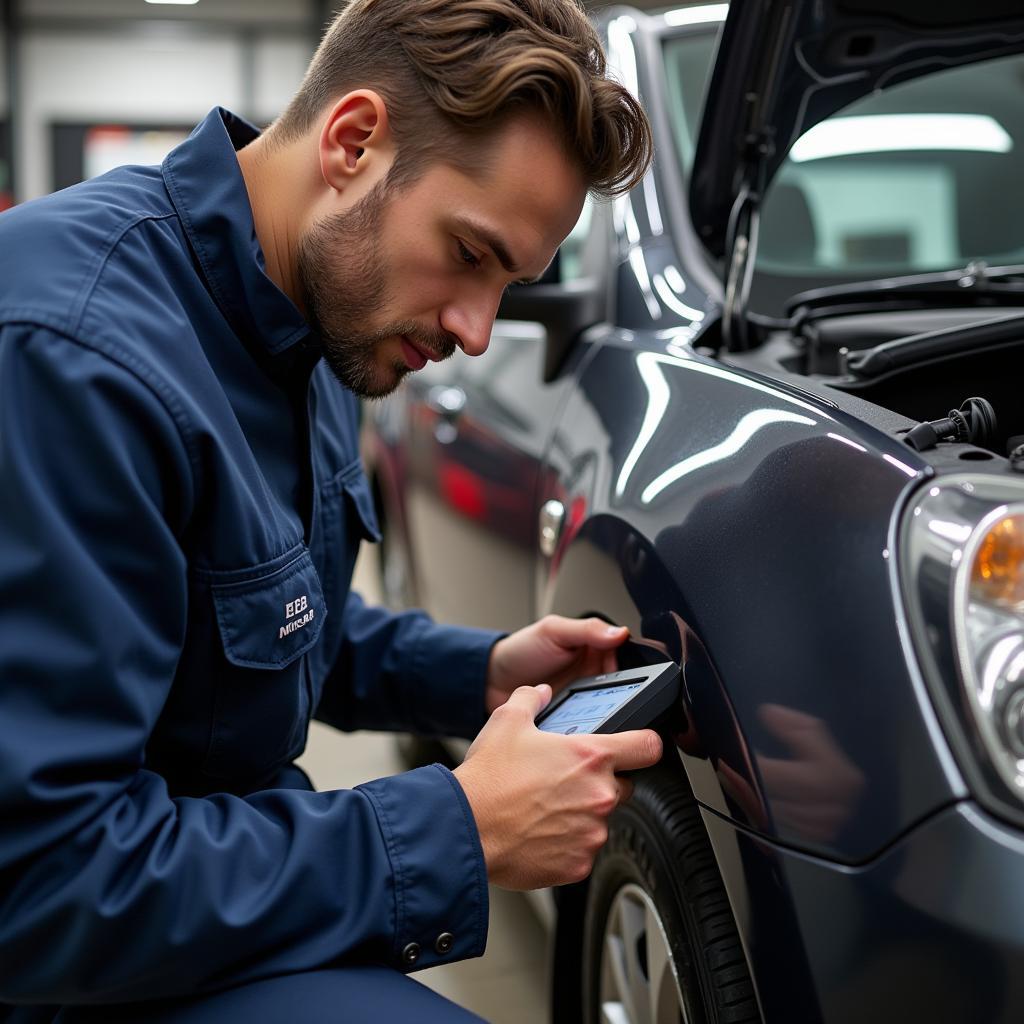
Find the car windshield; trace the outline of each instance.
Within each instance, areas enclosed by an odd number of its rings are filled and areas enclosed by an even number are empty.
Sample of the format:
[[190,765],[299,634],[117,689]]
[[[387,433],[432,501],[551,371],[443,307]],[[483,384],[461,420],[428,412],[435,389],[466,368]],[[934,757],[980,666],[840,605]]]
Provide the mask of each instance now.
[[[1018,189],[1024,178],[1024,57],[1013,56],[934,73],[865,97],[810,129],[796,142],[768,188],[763,204],[751,307],[777,312],[791,294],[809,287],[961,267],[978,259],[993,265],[1024,263],[1024,207]],[[713,31],[666,40],[669,98],[682,168],[687,175],[692,165],[698,118],[717,33]]]
[[867,277],[955,268],[979,258],[993,264],[1020,263],[1024,257],[1024,206],[1017,191],[1024,176],[1024,58],[1016,56],[939,72],[866,97],[806,132],[794,145],[768,190],[763,206],[757,266],[776,273],[833,272]]

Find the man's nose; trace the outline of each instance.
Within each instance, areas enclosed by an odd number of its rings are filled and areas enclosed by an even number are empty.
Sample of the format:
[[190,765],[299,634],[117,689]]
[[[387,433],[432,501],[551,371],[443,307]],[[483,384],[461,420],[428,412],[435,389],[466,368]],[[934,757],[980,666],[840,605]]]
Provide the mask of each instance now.
[[468,301],[453,302],[444,307],[441,314],[441,327],[457,338],[460,346],[468,355],[475,356],[483,354],[488,346],[501,295],[479,295]]

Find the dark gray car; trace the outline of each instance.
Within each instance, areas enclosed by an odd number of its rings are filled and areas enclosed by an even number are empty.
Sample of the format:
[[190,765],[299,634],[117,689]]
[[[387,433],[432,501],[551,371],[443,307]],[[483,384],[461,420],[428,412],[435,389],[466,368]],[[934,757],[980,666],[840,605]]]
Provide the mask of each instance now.
[[1006,0],[958,4],[933,0],[790,0],[686,7],[656,17],[616,8],[601,23],[613,67],[649,109],[658,142],[656,165],[629,197],[588,208],[545,283],[509,291],[485,358],[430,365],[372,414],[371,463],[385,522],[384,584],[394,602],[421,601],[440,618],[512,629],[547,613],[600,616],[631,628],[621,667],[672,659],[684,666],[683,700],[661,724],[668,752],[661,766],[638,776],[635,798],[613,815],[610,837],[587,883],[560,891],[553,973],[555,1022],[1018,1022],[1024,1018],[1024,209],[1024,9]]

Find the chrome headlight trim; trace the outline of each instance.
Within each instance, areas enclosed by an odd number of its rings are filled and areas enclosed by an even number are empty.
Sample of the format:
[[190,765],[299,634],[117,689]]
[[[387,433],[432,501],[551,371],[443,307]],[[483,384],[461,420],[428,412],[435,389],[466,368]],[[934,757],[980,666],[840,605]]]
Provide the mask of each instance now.
[[[995,691],[995,680],[980,677],[975,660],[980,653],[969,631],[971,611],[971,583],[974,564],[982,544],[993,527],[1005,518],[1015,515],[1024,516],[1024,501],[999,505],[980,520],[964,546],[955,572],[953,588],[953,622],[961,680],[978,728],[985,743],[994,766],[1011,792],[1024,802],[1024,757],[1015,757],[993,720]],[[1006,612],[1007,625],[1013,626],[1016,619],[1016,636],[1012,631],[995,641],[997,646],[1012,637],[1018,641],[1017,647],[1024,647],[1024,619]],[[987,707],[982,695],[990,692],[992,698]]]
[[954,758],[972,794],[991,812],[1019,827],[1024,827],[1024,790],[1012,781],[1016,770],[1000,763],[1004,742],[979,701],[967,612],[972,566],[979,547],[992,525],[1010,512],[1024,511],[1024,480],[1015,476],[981,472],[957,473],[928,480],[911,495],[899,514],[896,568],[902,605],[916,660]]

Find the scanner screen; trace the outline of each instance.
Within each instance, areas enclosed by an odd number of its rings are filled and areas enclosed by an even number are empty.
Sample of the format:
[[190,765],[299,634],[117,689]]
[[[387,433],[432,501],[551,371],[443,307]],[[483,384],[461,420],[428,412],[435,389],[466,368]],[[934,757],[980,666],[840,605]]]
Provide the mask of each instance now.
[[537,725],[541,731],[567,734],[591,732],[624,704],[634,694],[646,684],[647,680],[643,679],[635,682],[604,688],[585,690],[574,693],[553,712]]

